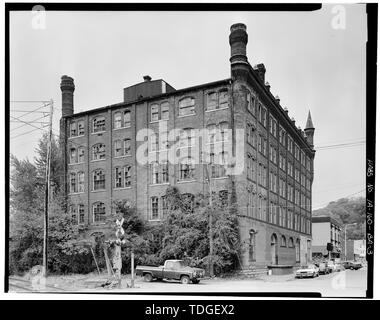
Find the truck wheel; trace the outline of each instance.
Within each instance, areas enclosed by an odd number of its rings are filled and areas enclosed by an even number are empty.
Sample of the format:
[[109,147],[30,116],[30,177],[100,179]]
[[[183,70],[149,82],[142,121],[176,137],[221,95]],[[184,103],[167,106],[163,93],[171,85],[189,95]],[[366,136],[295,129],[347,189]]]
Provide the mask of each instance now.
[[182,276],[181,279],[181,283],[184,284],[189,284],[190,282],[190,278],[187,276]]
[[152,275],[150,273],[146,273],[144,276],[144,281],[149,282],[151,282],[153,279]]
[[354,268],[352,267],[350,267],[350,270],[354,270]]
[[197,284],[201,281],[198,279],[194,279],[196,280],[192,280],[193,285],[194,284]]

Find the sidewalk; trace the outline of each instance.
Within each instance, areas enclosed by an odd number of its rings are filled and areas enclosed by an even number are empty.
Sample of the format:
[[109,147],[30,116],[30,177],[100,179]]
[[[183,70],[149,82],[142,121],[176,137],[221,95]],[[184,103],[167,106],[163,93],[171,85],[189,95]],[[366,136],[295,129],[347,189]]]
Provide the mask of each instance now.
[[285,275],[258,275],[256,276],[256,280],[261,280],[267,282],[277,282],[294,281],[295,279],[295,274],[293,273]]

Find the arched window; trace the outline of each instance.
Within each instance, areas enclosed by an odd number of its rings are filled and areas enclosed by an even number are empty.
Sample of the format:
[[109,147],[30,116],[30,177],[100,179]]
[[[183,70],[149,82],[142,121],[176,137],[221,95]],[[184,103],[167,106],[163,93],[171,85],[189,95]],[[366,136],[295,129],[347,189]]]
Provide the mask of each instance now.
[[286,247],[287,246],[286,242],[286,238],[283,234],[281,237],[281,247]]
[[69,136],[72,137],[77,136],[77,123],[74,121],[73,120],[70,124],[70,132]]
[[195,115],[195,99],[192,97],[186,97],[180,100],[179,101],[179,116]]
[[93,190],[100,190],[105,189],[105,174],[103,170],[102,169],[98,169],[93,172]]
[[93,119],[93,133],[100,132],[102,132],[106,130],[105,127],[105,117],[101,116],[100,116]]
[[106,158],[105,149],[105,144],[99,143],[97,144],[95,144],[92,148],[92,160],[103,160]]
[[190,158],[192,157],[183,158],[179,165],[179,180],[190,180],[194,179],[195,169],[194,161]]
[[255,260],[255,237],[256,233],[255,230],[251,229],[249,232],[249,262],[254,262]]
[[97,202],[93,204],[93,222],[95,223],[105,221],[105,216],[106,212],[105,205],[103,202]]
[[288,244],[289,248],[294,248],[294,241],[292,237],[290,237],[289,240],[289,246]]

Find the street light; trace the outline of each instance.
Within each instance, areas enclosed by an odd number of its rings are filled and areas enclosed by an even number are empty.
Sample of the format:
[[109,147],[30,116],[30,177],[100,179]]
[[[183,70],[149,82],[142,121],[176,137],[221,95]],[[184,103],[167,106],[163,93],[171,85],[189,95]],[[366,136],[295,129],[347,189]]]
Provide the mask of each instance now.
[[346,240],[347,242],[346,237],[346,230],[348,226],[358,225],[356,224],[358,223],[353,223],[351,224],[346,224],[344,227],[344,232],[345,236],[344,240],[345,244],[345,248],[344,252],[345,258],[345,262],[347,259],[347,248],[346,244],[347,244]]

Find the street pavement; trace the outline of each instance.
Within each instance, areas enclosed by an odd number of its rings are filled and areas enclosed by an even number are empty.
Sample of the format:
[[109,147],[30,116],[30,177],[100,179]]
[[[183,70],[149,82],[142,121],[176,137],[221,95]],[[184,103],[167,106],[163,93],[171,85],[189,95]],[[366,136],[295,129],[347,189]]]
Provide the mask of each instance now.
[[129,288],[127,284],[131,283],[130,276],[123,276],[122,283],[122,289],[104,289],[101,285],[107,278],[97,276],[88,277],[82,275],[83,280],[67,276],[60,277],[61,282],[57,282],[55,277],[48,277],[46,284],[40,283],[35,283],[14,277],[10,277],[10,291],[13,292],[63,292],[108,292],[121,291],[130,294],[137,293],[140,295],[146,293],[151,297],[156,293],[161,293],[160,298],[165,293],[190,293],[207,293],[207,297],[212,297],[212,293],[222,293],[226,296],[230,293],[244,293],[269,292],[273,293],[278,292],[308,292],[321,293],[322,297],[365,297],[367,285],[367,272],[365,268],[358,270],[347,270],[313,278],[296,279],[293,275],[273,276],[262,276],[259,278],[222,278],[204,279],[198,284],[192,284],[184,285],[177,281],[160,281],[144,282],[142,277],[135,278],[135,288]]
[[315,278],[310,278],[296,279],[294,275],[280,276],[270,276],[259,279],[226,279],[220,278],[203,280],[198,284],[183,285],[178,282],[172,281],[161,281],[145,282],[140,278],[136,278],[135,287],[121,290],[127,292],[144,292],[148,293],[163,292],[183,292],[187,293],[196,292],[205,292],[209,293],[216,292],[221,292],[225,293],[232,292],[295,292],[314,292],[321,293],[322,297],[365,297],[367,285],[367,271],[362,269],[360,270],[348,270],[339,272],[335,272],[327,275],[321,275]]

